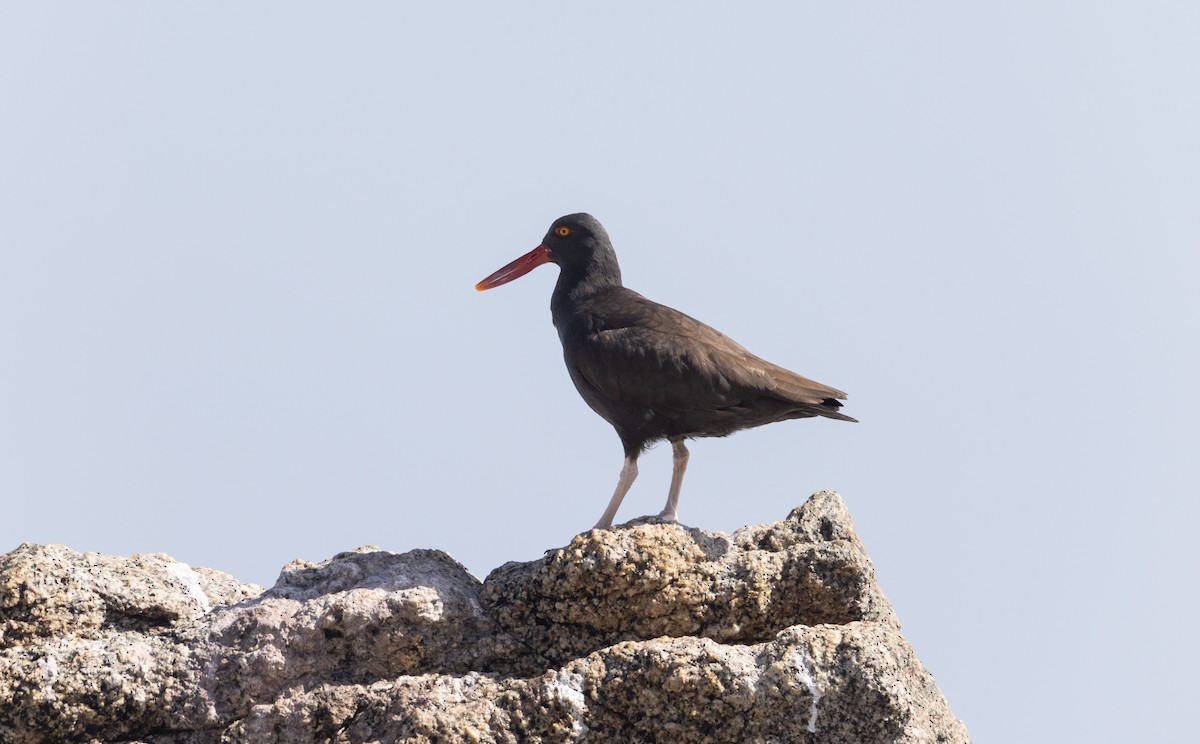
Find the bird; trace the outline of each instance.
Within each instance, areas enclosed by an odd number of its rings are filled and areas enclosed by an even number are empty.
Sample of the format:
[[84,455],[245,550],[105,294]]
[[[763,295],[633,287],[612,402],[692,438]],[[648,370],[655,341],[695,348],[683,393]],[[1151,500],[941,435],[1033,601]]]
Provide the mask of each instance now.
[[756,356],[719,331],[679,311],[653,301],[624,286],[618,260],[607,231],[595,217],[580,212],[555,219],[538,246],[475,284],[478,292],[504,285],[549,262],[557,265],[560,273],[551,298],[551,319],[558,333],[569,375],[584,402],[616,430],[625,454],[614,494],[594,529],[610,529],[619,507],[638,474],[637,459],[652,444],[666,439],[672,445],[673,469],[667,501],[658,519],[677,523],[679,497],[689,455],[685,440],[707,437],[723,437],[737,431],[789,419],[816,417],[857,422],[839,411],[848,394],[802,376]]

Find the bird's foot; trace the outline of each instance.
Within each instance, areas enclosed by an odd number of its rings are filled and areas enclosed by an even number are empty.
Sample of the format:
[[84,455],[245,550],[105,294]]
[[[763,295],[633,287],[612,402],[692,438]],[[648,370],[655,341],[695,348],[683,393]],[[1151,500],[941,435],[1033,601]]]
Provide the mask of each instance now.
[[677,511],[673,510],[664,510],[654,517],[662,523],[678,524]]
[[675,515],[663,512],[658,514],[640,516],[617,525],[598,523],[591,529],[595,530],[610,530],[626,528],[644,524],[680,524]]

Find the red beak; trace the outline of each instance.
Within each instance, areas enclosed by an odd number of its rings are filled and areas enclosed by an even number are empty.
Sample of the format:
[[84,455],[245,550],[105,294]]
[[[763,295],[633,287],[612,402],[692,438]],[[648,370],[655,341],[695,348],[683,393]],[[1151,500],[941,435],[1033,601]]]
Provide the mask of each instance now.
[[548,250],[544,245],[540,245],[535,249],[506,265],[478,283],[475,288],[479,291],[490,289],[510,282],[528,273],[538,266],[550,262]]

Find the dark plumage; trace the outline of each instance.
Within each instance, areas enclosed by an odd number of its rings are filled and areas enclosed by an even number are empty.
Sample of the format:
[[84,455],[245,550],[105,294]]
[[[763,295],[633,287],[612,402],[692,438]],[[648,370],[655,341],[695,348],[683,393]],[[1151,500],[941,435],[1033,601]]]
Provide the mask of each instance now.
[[586,403],[616,429],[627,456],[615,494],[596,527],[607,528],[637,473],[636,458],[651,442],[666,439],[673,444],[675,467],[667,505],[659,516],[674,521],[687,454],[684,439],[719,436],[781,420],[819,416],[846,421],[856,421],[838,411],[846,394],[759,358],[723,334],[681,312],[652,301],[623,286],[617,259],[605,229],[593,216],[581,213],[562,217],[553,223],[540,246],[481,281],[476,289],[483,290],[504,284],[549,261],[559,265],[560,275],[551,300],[552,319],[561,339],[569,375]]

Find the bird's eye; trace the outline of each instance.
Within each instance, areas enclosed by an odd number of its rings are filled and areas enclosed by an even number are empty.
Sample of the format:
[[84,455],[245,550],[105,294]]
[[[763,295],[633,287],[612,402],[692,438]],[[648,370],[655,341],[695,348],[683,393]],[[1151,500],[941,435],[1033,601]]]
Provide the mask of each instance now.
[[555,231],[558,236],[562,237],[566,237],[570,235],[572,231],[569,227],[564,226],[560,226]]

